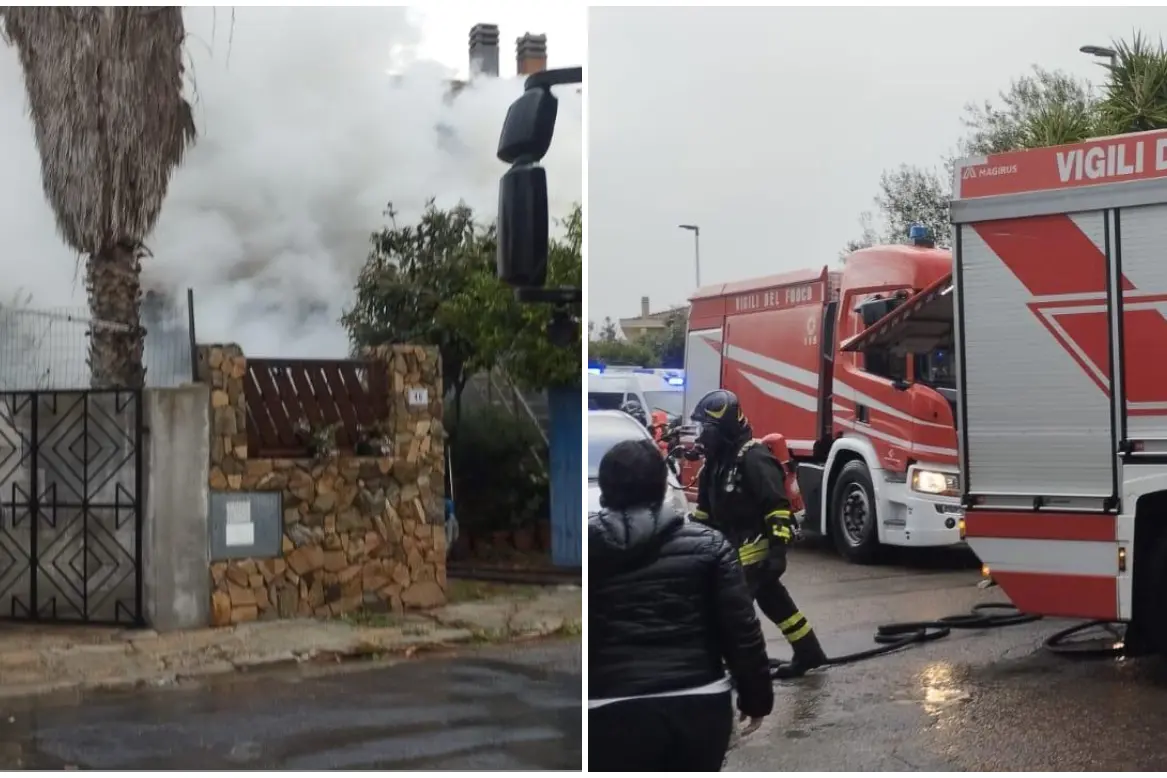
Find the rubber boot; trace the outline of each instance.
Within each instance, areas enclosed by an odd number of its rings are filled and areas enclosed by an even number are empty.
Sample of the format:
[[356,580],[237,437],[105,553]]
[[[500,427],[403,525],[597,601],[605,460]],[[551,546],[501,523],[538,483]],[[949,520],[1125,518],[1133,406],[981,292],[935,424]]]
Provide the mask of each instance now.
[[790,641],[794,656],[790,662],[780,662],[772,664],[772,678],[780,680],[801,677],[809,671],[823,666],[828,663],[828,658],[822,648],[813,629],[807,628],[805,632],[799,630],[786,638]]

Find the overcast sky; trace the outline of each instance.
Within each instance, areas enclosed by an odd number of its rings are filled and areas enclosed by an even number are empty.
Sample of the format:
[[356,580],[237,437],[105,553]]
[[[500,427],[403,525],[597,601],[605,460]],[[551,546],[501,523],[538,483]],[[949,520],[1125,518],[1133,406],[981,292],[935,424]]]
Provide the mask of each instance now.
[[701,280],[703,285],[834,263],[843,244],[861,232],[857,216],[871,208],[881,170],[903,164],[936,165],[962,135],[962,106],[991,97],[1035,63],[1098,80],[1102,70],[1077,48],[1084,44],[1105,45],[1138,29],[1156,39],[1167,27],[1167,8],[986,8],[973,9],[785,8],[606,8],[589,10],[588,69],[588,315],[592,321],[638,315],[641,295],[651,296],[653,310],[684,303],[694,287],[693,239],[676,224],[695,223],[701,227]]

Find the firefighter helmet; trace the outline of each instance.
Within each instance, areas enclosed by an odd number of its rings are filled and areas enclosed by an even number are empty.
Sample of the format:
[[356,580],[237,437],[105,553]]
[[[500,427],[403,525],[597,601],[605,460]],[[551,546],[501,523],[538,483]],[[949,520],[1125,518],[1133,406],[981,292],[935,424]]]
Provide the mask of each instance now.
[[636,419],[642,426],[649,427],[648,415],[642,405],[637,400],[629,400],[621,405],[620,410]]
[[698,401],[691,416],[691,420],[698,424],[700,428],[713,428],[723,437],[729,440],[736,440],[749,426],[748,421],[741,409],[738,398],[732,391],[717,389],[706,394]]

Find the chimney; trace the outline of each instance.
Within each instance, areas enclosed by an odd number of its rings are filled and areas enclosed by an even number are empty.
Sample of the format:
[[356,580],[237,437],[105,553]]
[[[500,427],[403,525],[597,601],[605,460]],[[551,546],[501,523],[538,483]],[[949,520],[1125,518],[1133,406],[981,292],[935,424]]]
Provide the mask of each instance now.
[[516,40],[516,52],[517,74],[523,76],[546,70],[546,35],[541,34],[537,35],[526,33]]
[[646,296],[641,297],[641,317],[646,318],[650,315],[650,298]]
[[497,25],[484,23],[479,23],[472,27],[469,34],[469,57],[470,73],[472,77],[477,74],[493,77],[499,77],[499,29]]

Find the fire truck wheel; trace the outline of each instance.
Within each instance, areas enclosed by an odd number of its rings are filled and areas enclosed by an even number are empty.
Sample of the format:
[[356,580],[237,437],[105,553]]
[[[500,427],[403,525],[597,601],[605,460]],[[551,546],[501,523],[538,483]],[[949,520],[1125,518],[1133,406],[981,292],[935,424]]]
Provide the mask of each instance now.
[[854,460],[845,464],[839,473],[832,493],[831,506],[831,532],[835,546],[841,555],[850,562],[860,564],[871,564],[877,561],[880,548],[878,536],[876,506],[872,481],[865,463],[860,460]]
[[1132,636],[1132,644],[1141,639],[1144,643],[1144,650],[1148,648],[1161,655],[1167,655],[1167,532],[1159,536],[1151,547],[1149,563],[1149,580],[1139,580],[1141,591],[1136,593],[1136,611],[1134,615],[1138,622],[1137,628]]

